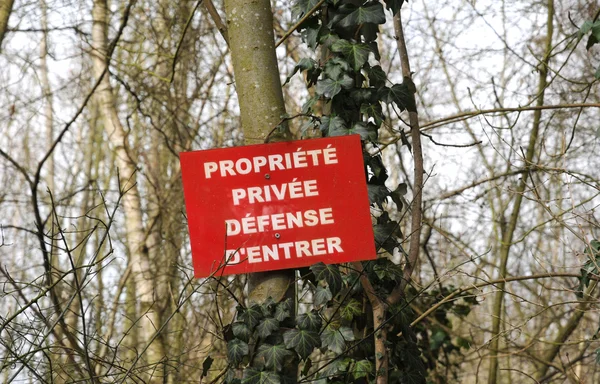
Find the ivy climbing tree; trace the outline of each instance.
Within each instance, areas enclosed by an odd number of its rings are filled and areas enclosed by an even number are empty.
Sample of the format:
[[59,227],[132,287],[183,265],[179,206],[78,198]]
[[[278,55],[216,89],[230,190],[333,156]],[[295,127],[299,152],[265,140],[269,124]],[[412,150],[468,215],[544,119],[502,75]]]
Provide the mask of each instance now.
[[[373,232],[380,257],[374,261],[344,265],[327,265],[320,263],[299,271],[302,288],[299,297],[311,297],[310,302],[299,306],[295,300],[276,297],[238,307],[235,321],[228,327],[226,334],[229,366],[224,382],[249,384],[310,382],[319,384],[332,383],[425,383],[429,372],[442,357],[449,361],[448,356],[469,345],[463,340],[453,344],[444,329],[449,323],[448,314],[466,316],[475,302],[471,300],[448,302],[438,307],[434,316],[439,327],[428,329],[421,325],[414,327],[410,323],[417,317],[412,307],[435,305],[435,299],[425,298],[407,284],[412,270],[410,256],[402,247],[401,223],[391,217],[403,217],[408,210],[416,211],[419,220],[416,225],[420,227],[420,207],[415,208],[415,195],[412,204],[407,201],[407,184],[403,181],[392,190],[387,187],[388,172],[377,149],[380,129],[388,119],[383,111],[412,114],[409,122],[418,140],[419,132],[416,114],[415,87],[408,69],[400,83],[393,83],[380,64],[380,55],[377,43],[380,26],[393,17],[398,18],[403,1],[386,1],[385,5],[377,1],[328,1],[300,0],[293,5],[293,13],[300,21],[297,29],[308,47],[321,50],[321,59],[306,57],[299,60],[287,82],[298,73],[303,74],[312,95],[304,104],[299,118],[306,119],[301,135],[317,131],[325,137],[359,134],[363,142],[364,166],[373,217]],[[410,253],[418,254],[419,240],[417,231]],[[407,150],[412,151],[412,145],[407,135],[402,134]],[[413,187],[413,195],[421,194],[422,182]],[[287,126],[275,128],[271,133],[287,133]],[[445,288],[439,295],[452,294],[452,289]],[[394,262],[393,254],[400,255],[401,262]],[[286,123],[291,117],[281,116]]]

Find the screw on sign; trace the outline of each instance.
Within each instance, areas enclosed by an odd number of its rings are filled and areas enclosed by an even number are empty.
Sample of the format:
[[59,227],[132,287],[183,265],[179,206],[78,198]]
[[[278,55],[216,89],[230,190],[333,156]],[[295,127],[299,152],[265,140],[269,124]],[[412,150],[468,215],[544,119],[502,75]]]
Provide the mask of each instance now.
[[195,276],[226,275],[302,267],[320,262],[337,263],[374,259],[376,256],[360,139],[358,135],[275,143],[180,153],[180,158]]

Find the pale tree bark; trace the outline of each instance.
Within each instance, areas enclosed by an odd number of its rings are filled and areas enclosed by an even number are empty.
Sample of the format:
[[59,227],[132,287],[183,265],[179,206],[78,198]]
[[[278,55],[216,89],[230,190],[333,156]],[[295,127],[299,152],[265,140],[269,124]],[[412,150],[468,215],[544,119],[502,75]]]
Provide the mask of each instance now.
[[[146,176],[149,186],[147,215],[149,219],[148,237],[146,242],[155,277],[155,288],[162,315],[162,324],[165,330],[162,337],[166,352],[171,360],[165,366],[164,372],[170,384],[180,382],[180,357],[184,355],[184,321],[182,313],[174,314],[177,310],[173,292],[181,283],[181,275],[177,273],[177,262],[180,251],[183,247],[183,237],[185,222],[181,218],[180,209],[184,204],[179,178],[180,172],[179,160],[171,151],[184,149],[188,147],[186,143],[182,143],[180,128],[189,125],[190,106],[194,99],[188,96],[189,75],[194,69],[196,57],[188,49],[192,45],[197,32],[189,27],[197,8],[191,4],[176,4],[163,0],[159,4],[154,26],[155,34],[159,37],[154,43],[155,60],[153,70],[158,75],[153,77],[148,90],[153,100],[149,113],[155,126],[151,127],[149,135],[152,139],[152,146],[146,154],[147,160]],[[172,22],[174,18],[188,21],[181,34],[172,34]],[[171,52],[176,45],[175,55]],[[165,108],[169,113],[164,114]]]
[[2,51],[2,42],[8,27],[8,21],[13,8],[14,0],[0,0],[0,54]]
[[265,0],[254,1],[250,0],[225,0],[225,7],[231,51],[235,76],[235,83],[239,101],[242,127],[246,144],[263,143],[271,130],[280,123],[285,112],[285,108],[274,46],[273,19],[270,2]]
[[[170,111],[176,110],[177,106],[169,105],[169,96],[170,90],[169,83],[165,80],[170,77],[170,55],[169,50],[172,40],[176,37],[171,37],[168,21],[171,8],[168,1],[158,1],[157,13],[153,25],[158,38],[154,43],[153,52],[155,59],[153,72],[157,74],[151,81],[151,86],[148,90],[154,100],[150,113],[152,119],[158,126],[162,133],[157,132],[157,127],[150,127],[148,134],[151,143],[146,155],[147,168],[144,174],[148,186],[147,203],[148,230],[146,244],[152,269],[152,273],[157,300],[155,304],[160,312],[160,325],[164,327],[165,332],[159,336],[160,342],[164,344],[164,353],[170,357],[176,355],[171,352],[174,346],[171,339],[172,333],[169,326],[166,322],[173,308],[169,286],[171,276],[176,275],[176,255],[174,258],[171,246],[166,240],[179,242],[176,231],[172,231],[171,220],[171,215],[168,211],[168,206],[181,207],[184,203],[170,198],[168,189],[163,186],[172,184],[165,180],[166,171],[175,158],[165,149],[165,140],[169,140],[174,127],[172,112],[164,115],[164,106]],[[170,372],[174,364],[170,362],[161,368],[163,375],[172,380],[176,371]],[[174,169],[178,169],[178,164],[173,164]]]
[[597,298],[591,298],[588,294],[592,292],[596,285],[594,283],[585,293],[585,297],[574,309],[564,326],[561,327],[556,333],[555,337],[550,344],[550,347],[539,357],[538,368],[534,376],[535,380],[541,382],[550,368],[553,361],[559,353],[562,348],[579,325],[586,312],[590,309],[592,303],[596,302]]
[[[246,144],[263,143],[273,128],[279,124],[285,112],[285,108],[274,45],[273,22],[271,6],[269,0],[225,0],[225,7],[229,41],[235,76],[235,83],[239,101],[242,127]],[[294,270],[284,270],[262,273],[256,273],[249,276],[249,298],[255,302],[262,302],[270,296],[276,300],[281,300],[294,282]],[[286,128],[282,128],[279,137],[290,137]]]
[[[45,0],[40,0],[41,21],[42,37],[40,43],[40,83],[44,100],[44,106],[43,110],[46,135],[46,144],[47,148],[51,148],[54,141],[54,137],[53,126],[54,122],[52,89],[49,81],[47,60],[48,54],[48,38],[47,5]],[[72,369],[69,369],[70,362],[74,357],[72,353],[67,353],[63,355],[54,355],[56,367],[55,372],[57,372],[53,379],[58,384],[66,382],[71,374]],[[59,261],[55,252],[57,243],[56,236],[55,219],[48,220],[48,234],[50,238],[49,247],[49,255],[52,271],[60,271],[61,267]],[[72,309],[65,312],[65,322],[69,327],[65,330],[62,328],[57,328],[57,338],[61,339],[65,338],[65,345],[72,350],[75,350],[75,346],[71,344],[69,339],[62,333],[71,329],[75,329],[76,324],[74,324],[75,317]],[[54,194],[55,192],[55,176],[54,153],[51,153],[46,163],[46,171],[47,173],[45,178],[48,190]],[[73,293],[68,284],[60,284],[56,287],[59,288],[60,296],[66,297],[70,297]],[[48,195],[45,202],[50,206],[51,200]],[[72,306],[76,306],[77,300],[73,300]]]
[[[410,246],[408,256],[403,273],[403,279],[399,285],[399,291],[402,295],[404,290],[410,281],[419,258],[420,250],[420,241],[422,226],[422,200],[424,180],[424,169],[419,116],[415,107],[415,111],[408,111],[412,142],[414,163],[413,195],[411,206],[411,213]],[[403,76],[403,83],[406,83],[412,95],[413,99],[416,92],[416,88],[412,79],[412,75],[408,53],[405,40],[401,18],[401,9],[394,17],[394,27]],[[395,297],[398,290],[394,290],[391,295]]]
[[[137,349],[143,354],[142,359],[151,369],[164,358],[164,347],[160,338],[156,336],[161,323],[158,309],[155,305],[154,288],[151,274],[148,250],[145,246],[145,233],[142,216],[142,206],[136,182],[136,165],[131,153],[128,149],[127,135],[119,119],[116,107],[116,100],[109,79],[107,68],[108,64],[107,59],[108,46],[107,41],[107,0],[95,0],[93,8],[92,50],[94,74],[97,79],[101,79],[96,92],[104,125],[105,130],[116,156],[116,161],[119,172],[119,181],[120,187],[124,194],[122,202],[125,215],[126,239],[129,252],[129,261],[136,290],[139,307],[137,329],[140,344]],[[162,382],[162,378],[155,374],[146,378],[147,382]]]
[[[387,299],[388,305],[398,304],[404,296],[405,290],[411,280],[420,255],[420,241],[422,226],[422,196],[424,180],[423,176],[424,172],[420,125],[415,99],[416,88],[413,81],[409,57],[403,30],[400,10],[393,18],[394,28],[403,78],[403,84],[407,84],[415,110],[408,110],[414,161],[413,174],[413,196],[411,204],[411,215],[410,246],[403,272],[403,279],[392,291]],[[376,354],[381,357],[376,359],[377,379],[377,384],[388,384],[388,362],[389,358],[386,343],[376,340]],[[381,338],[385,337],[384,324],[381,324]],[[374,308],[375,327],[377,325],[377,319],[378,315]],[[386,313],[382,311],[380,317]]]
[[[239,101],[242,127],[246,144],[264,143],[274,132],[277,140],[287,140],[291,137],[287,125],[273,131],[281,122],[285,112],[285,108],[276,55],[273,28],[273,19],[270,0],[224,0],[229,41],[235,77],[235,83]],[[250,274],[248,278],[249,298],[250,302],[262,303],[271,296],[276,301],[295,297],[295,270],[281,270]],[[297,364],[291,363],[284,367],[284,371],[291,377],[297,377]]]
[[[521,211],[521,207],[525,192],[528,187],[529,172],[524,172],[516,189],[513,207],[507,225],[503,229],[499,255],[500,261],[499,278],[507,278],[507,266],[514,234],[518,224]],[[499,370],[498,359],[503,313],[503,306],[505,283],[501,282],[497,286],[498,291],[494,299],[492,313],[492,333],[489,347],[491,352],[488,376],[488,384],[497,384]],[[552,50],[552,46],[554,7],[554,0],[548,0],[547,5],[548,9],[546,31],[546,42],[544,55],[538,67],[539,74],[536,106],[544,106],[544,96],[547,85],[548,66]],[[536,154],[536,147],[538,143],[538,136],[541,124],[542,109],[536,109],[534,113],[532,127],[526,152],[523,160],[527,169],[532,165]]]

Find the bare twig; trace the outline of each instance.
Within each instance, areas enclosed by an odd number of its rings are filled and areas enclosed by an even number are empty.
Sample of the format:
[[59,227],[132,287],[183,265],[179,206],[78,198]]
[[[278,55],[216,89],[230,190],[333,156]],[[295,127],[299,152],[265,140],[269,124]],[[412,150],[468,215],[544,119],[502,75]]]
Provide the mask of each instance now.
[[427,131],[448,124],[465,120],[482,115],[513,112],[534,111],[560,109],[585,108],[600,108],[600,103],[565,103],[567,104],[545,105],[538,105],[534,106],[497,108],[485,109],[464,112],[426,123],[422,124],[422,129]]
[[535,280],[547,278],[566,277],[572,277],[579,278],[580,274],[566,273],[548,273],[544,274],[538,274],[527,276],[516,276],[498,279],[493,280],[478,284],[458,289],[453,292],[432,306],[411,322],[411,326],[415,326],[436,310],[453,299],[457,296],[462,294],[471,290],[477,290],[487,286],[516,281]]
[[173,83],[175,75],[175,69],[180,50],[183,44],[184,39],[195,14],[198,8],[203,1],[204,0],[199,0],[196,4],[189,16],[179,40],[177,46],[172,62],[171,73],[171,77],[168,83]]
[[223,22],[221,18],[212,1],[213,0],[203,0],[203,4],[205,8],[208,12],[216,26],[219,31],[224,39],[227,45],[229,46],[229,41],[227,27]]
[[[424,168],[418,112],[416,111],[409,111],[409,121],[411,128],[411,134],[413,150],[414,166],[413,197],[411,207],[411,238],[407,261],[404,269],[402,282],[392,291],[388,300],[392,304],[399,302],[403,295],[403,292],[411,278],[413,272],[419,255],[420,247],[420,238],[422,223],[422,196]],[[403,76],[406,82],[412,84],[412,77],[409,59],[401,21],[401,10],[394,18],[394,26],[401,63]],[[415,90],[413,87],[413,99]]]
[[321,0],[310,10],[295,24],[290,28],[288,30],[281,38],[276,44],[275,47],[276,48],[284,42],[299,26],[303,23],[315,12],[324,4],[325,0]]

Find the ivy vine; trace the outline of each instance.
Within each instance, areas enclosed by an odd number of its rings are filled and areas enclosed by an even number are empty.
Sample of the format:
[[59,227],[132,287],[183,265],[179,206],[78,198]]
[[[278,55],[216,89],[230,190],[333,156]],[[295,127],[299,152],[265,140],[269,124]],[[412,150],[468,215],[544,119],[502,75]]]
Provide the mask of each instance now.
[[[229,384],[271,384],[308,382],[317,384],[336,383],[372,383],[377,378],[374,342],[380,330],[374,329],[372,309],[360,282],[361,274],[365,274],[379,298],[386,298],[402,280],[402,268],[387,257],[364,263],[361,272],[347,266],[318,264],[300,270],[303,296],[312,298],[310,304],[302,304],[301,313],[292,316],[294,303],[289,300],[277,303],[269,299],[266,303],[238,307],[235,320],[226,331],[228,369],[224,381]],[[379,131],[385,121],[384,106],[399,113],[403,111],[416,111],[413,85],[409,78],[400,83],[392,83],[378,62],[380,57],[377,39],[380,25],[400,10],[404,0],[387,0],[384,5],[376,1],[327,0],[319,11],[307,17],[298,29],[307,45],[326,53],[321,60],[301,58],[285,83],[297,74],[303,74],[307,86],[315,91],[303,106],[301,116],[311,116],[303,130],[318,129],[323,136],[360,135],[365,145],[377,145]],[[428,371],[433,371],[441,356],[451,366],[449,355],[469,346],[468,340],[454,338],[446,331],[451,327],[450,315],[465,317],[476,302],[466,297],[444,304],[433,315],[436,326],[421,324],[414,328],[410,324],[417,317],[412,308],[429,307],[453,289],[427,294],[410,290],[402,302],[388,308],[384,322],[387,332],[386,346],[389,352],[389,383],[427,383]],[[402,254],[400,224],[391,218],[385,209],[391,200],[399,211],[407,206],[404,196],[407,192],[407,184],[401,183],[392,191],[385,186],[388,173],[380,155],[371,156],[365,149],[364,158],[370,203],[381,212],[373,227],[377,248],[392,254],[398,251]],[[297,0],[292,10],[295,17],[302,18],[320,2],[316,0]]]

